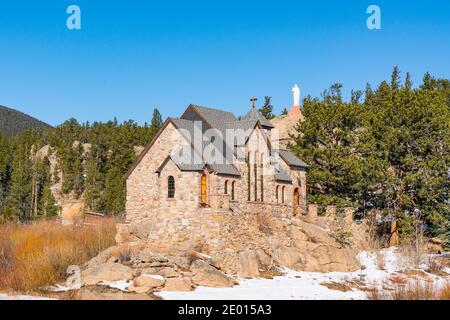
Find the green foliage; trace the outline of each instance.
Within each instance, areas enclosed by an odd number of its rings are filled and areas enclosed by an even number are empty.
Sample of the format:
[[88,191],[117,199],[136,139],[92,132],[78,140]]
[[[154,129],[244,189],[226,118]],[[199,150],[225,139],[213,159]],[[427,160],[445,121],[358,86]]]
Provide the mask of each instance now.
[[270,96],[266,96],[264,97],[265,101],[264,104],[259,110],[259,111],[265,118],[269,120],[274,118],[276,116],[272,113],[273,109],[273,105],[271,105],[271,98]]
[[411,215],[418,211],[428,235],[447,237],[450,224],[449,203],[450,131],[450,81],[441,79],[435,79],[426,73],[423,85],[417,89],[412,89],[411,75],[407,74],[404,87],[400,83],[399,70],[396,66],[393,72],[390,85],[384,80],[375,91],[367,84],[364,102],[359,102],[361,94],[353,92],[350,103],[342,102],[341,85],[336,84],[324,92],[321,100],[309,98],[305,99],[304,110],[305,121],[297,125],[297,134],[292,137],[291,149],[311,165],[308,175],[308,200],[323,206],[330,204],[338,205],[353,204],[364,210],[368,208],[375,208],[391,214],[399,221],[400,236],[406,240],[411,234]]
[[[29,220],[52,216],[58,213],[59,209],[51,189],[55,183],[62,182],[62,194],[78,197],[83,196],[87,209],[108,214],[120,214],[124,212],[126,191],[123,177],[135,159],[134,147],[145,145],[162,126],[161,114],[155,108],[150,126],[141,126],[132,120],[119,124],[116,119],[103,123],[96,122],[80,124],[74,119],[70,119],[54,129],[43,132],[29,130],[16,136],[6,138],[0,135],[0,221],[15,220]],[[37,151],[45,145],[50,145],[49,154],[37,156]],[[48,157],[56,155],[57,160],[53,168]]]
[[283,116],[284,115],[288,115],[288,111],[287,108],[284,108],[281,113],[280,115]]

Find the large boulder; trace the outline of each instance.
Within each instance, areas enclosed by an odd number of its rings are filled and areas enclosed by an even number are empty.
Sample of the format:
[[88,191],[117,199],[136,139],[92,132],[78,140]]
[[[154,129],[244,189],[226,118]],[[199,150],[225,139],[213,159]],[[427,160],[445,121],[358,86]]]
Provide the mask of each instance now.
[[190,279],[185,277],[180,277],[178,278],[172,278],[166,279],[165,285],[163,289],[161,290],[168,291],[179,291],[183,292],[188,291],[192,291],[193,287],[192,283]]
[[162,287],[165,283],[164,277],[156,275],[142,274],[134,279],[132,284],[136,287],[144,287],[153,288]]
[[142,270],[142,274],[160,275],[166,278],[172,278],[180,276],[180,272],[171,267],[149,267],[151,268],[144,269]]
[[161,298],[151,294],[147,294],[143,292],[125,292],[121,290],[104,286],[87,286],[82,288],[73,295],[75,296],[69,296],[68,299],[89,300],[158,300]]
[[135,242],[140,240],[139,238],[131,234],[129,230],[129,225],[127,224],[119,223],[117,224],[116,225],[116,234],[115,239],[116,243],[120,245],[120,244],[130,242]]
[[246,251],[241,252],[239,256],[239,269],[238,276],[243,278],[247,278],[258,277],[260,274],[259,270],[260,264],[260,262],[258,256],[256,252],[250,250],[246,250]]
[[235,283],[235,281],[214,267],[202,260],[195,260],[191,265],[191,270],[193,274],[192,280],[196,285],[210,287],[232,287]]
[[133,274],[132,269],[119,263],[106,262],[106,263],[101,264],[90,267],[83,271],[82,271],[81,275],[82,285],[95,285],[103,281],[111,282],[115,281],[124,280],[130,280],[133,278]]
[[299,269],[303,263],[304,262],[303,257],[302,251],[294,247],[279,247],[274,251],[273,256],[276,263],[282,266],[293,269]]

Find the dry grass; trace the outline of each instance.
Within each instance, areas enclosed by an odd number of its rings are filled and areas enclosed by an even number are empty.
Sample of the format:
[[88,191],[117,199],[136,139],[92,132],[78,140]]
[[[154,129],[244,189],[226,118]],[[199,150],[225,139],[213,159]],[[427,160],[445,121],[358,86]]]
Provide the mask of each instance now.
[[15,291],[26,292],[37,290],[42,287],[53,284],[65,278],[68,265],[79,265],[93,257],[103,250],[114,244],[115,230],[115,219],[105,219],[104,223],[94,226],[84,226],[80,227],[70,226],[64,226],[55,221],[42,221],[27,225],[11,224],[0,226],[0,290],[11,289]]
[[401,258],[401,265],[404,267],[419,267],[422,263],[426,262],[425,259],[426,255],[425,253],[425,249],[422,244],[417,247],[413,245],[403,245],[399,247],[399,255]]
[[261,271],[260,269],[260,276],[261,278],[272,279],[277,276],[282,276],[283,274],[282,272],[277,269],[279,268],[273,267],[269,267]]
[[428,267],[426,271],[433,274],[440,276],[446,276],[447,274],[444,270],[445,266],[438,258],[431,256],[430,256],[428,260]]
[[430,282],[416,281],[408,284],[396,283],[388,289],[385,287],[382,289],[374,288],[366,293],[369,300],[450,300],[450,282],[446,283],[443,287],[438,287]]
[[386,265],[386,261],[385,257],[384,252],[380,251],[377,251],[376,256],[377,261],[377,265],[380,270],[385,270]]
[[319,284],[328,288],[328,289],[335,290],[339,291],[344,292],[352,291],[352,288],[344,283],[334,282],[323,282]]
[[439,291],[439,297],[438,295],[439,300],[450,300],[450,283],[446,283],[446,285],[442,287]]

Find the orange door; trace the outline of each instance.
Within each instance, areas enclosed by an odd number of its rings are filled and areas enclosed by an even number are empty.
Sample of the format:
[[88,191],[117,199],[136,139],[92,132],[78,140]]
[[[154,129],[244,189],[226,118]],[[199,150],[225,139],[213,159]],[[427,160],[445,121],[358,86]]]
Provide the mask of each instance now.
[[294,190],[293,199],[293,205],[294,215],[296,215],[299,202],[299,192],[297,188]]
[[206,175],[202,175],[201,180],[201,204],[204,205],[206,204],[207,198],[207,184]]

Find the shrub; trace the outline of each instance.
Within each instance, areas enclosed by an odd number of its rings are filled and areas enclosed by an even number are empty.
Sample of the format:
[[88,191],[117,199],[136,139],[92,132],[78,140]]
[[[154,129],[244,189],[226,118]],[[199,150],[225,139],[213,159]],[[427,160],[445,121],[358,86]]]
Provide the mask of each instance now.
[[69,265],[79,265],[95,256],[100,252],[114,244],[115,230],[115,219],[105,219],[104,223],[94,226],[64,226],[55,221],[42,221],[27,225],[11,224],[0,226],[0,275],[0,289],[11,289],[24,292],[38,290],[42,287],[53,284],[64,279],[66,275],[66,270]]
[[369,300],[448,300],[450,297],[450,284],[448,281],[443,287],[438,287],[432,283],[428,282],[421,282],[417,280],[416,281],[408,284],[398,283],[394,283],[393,288],[387,289],[373,288],[366,293]]

